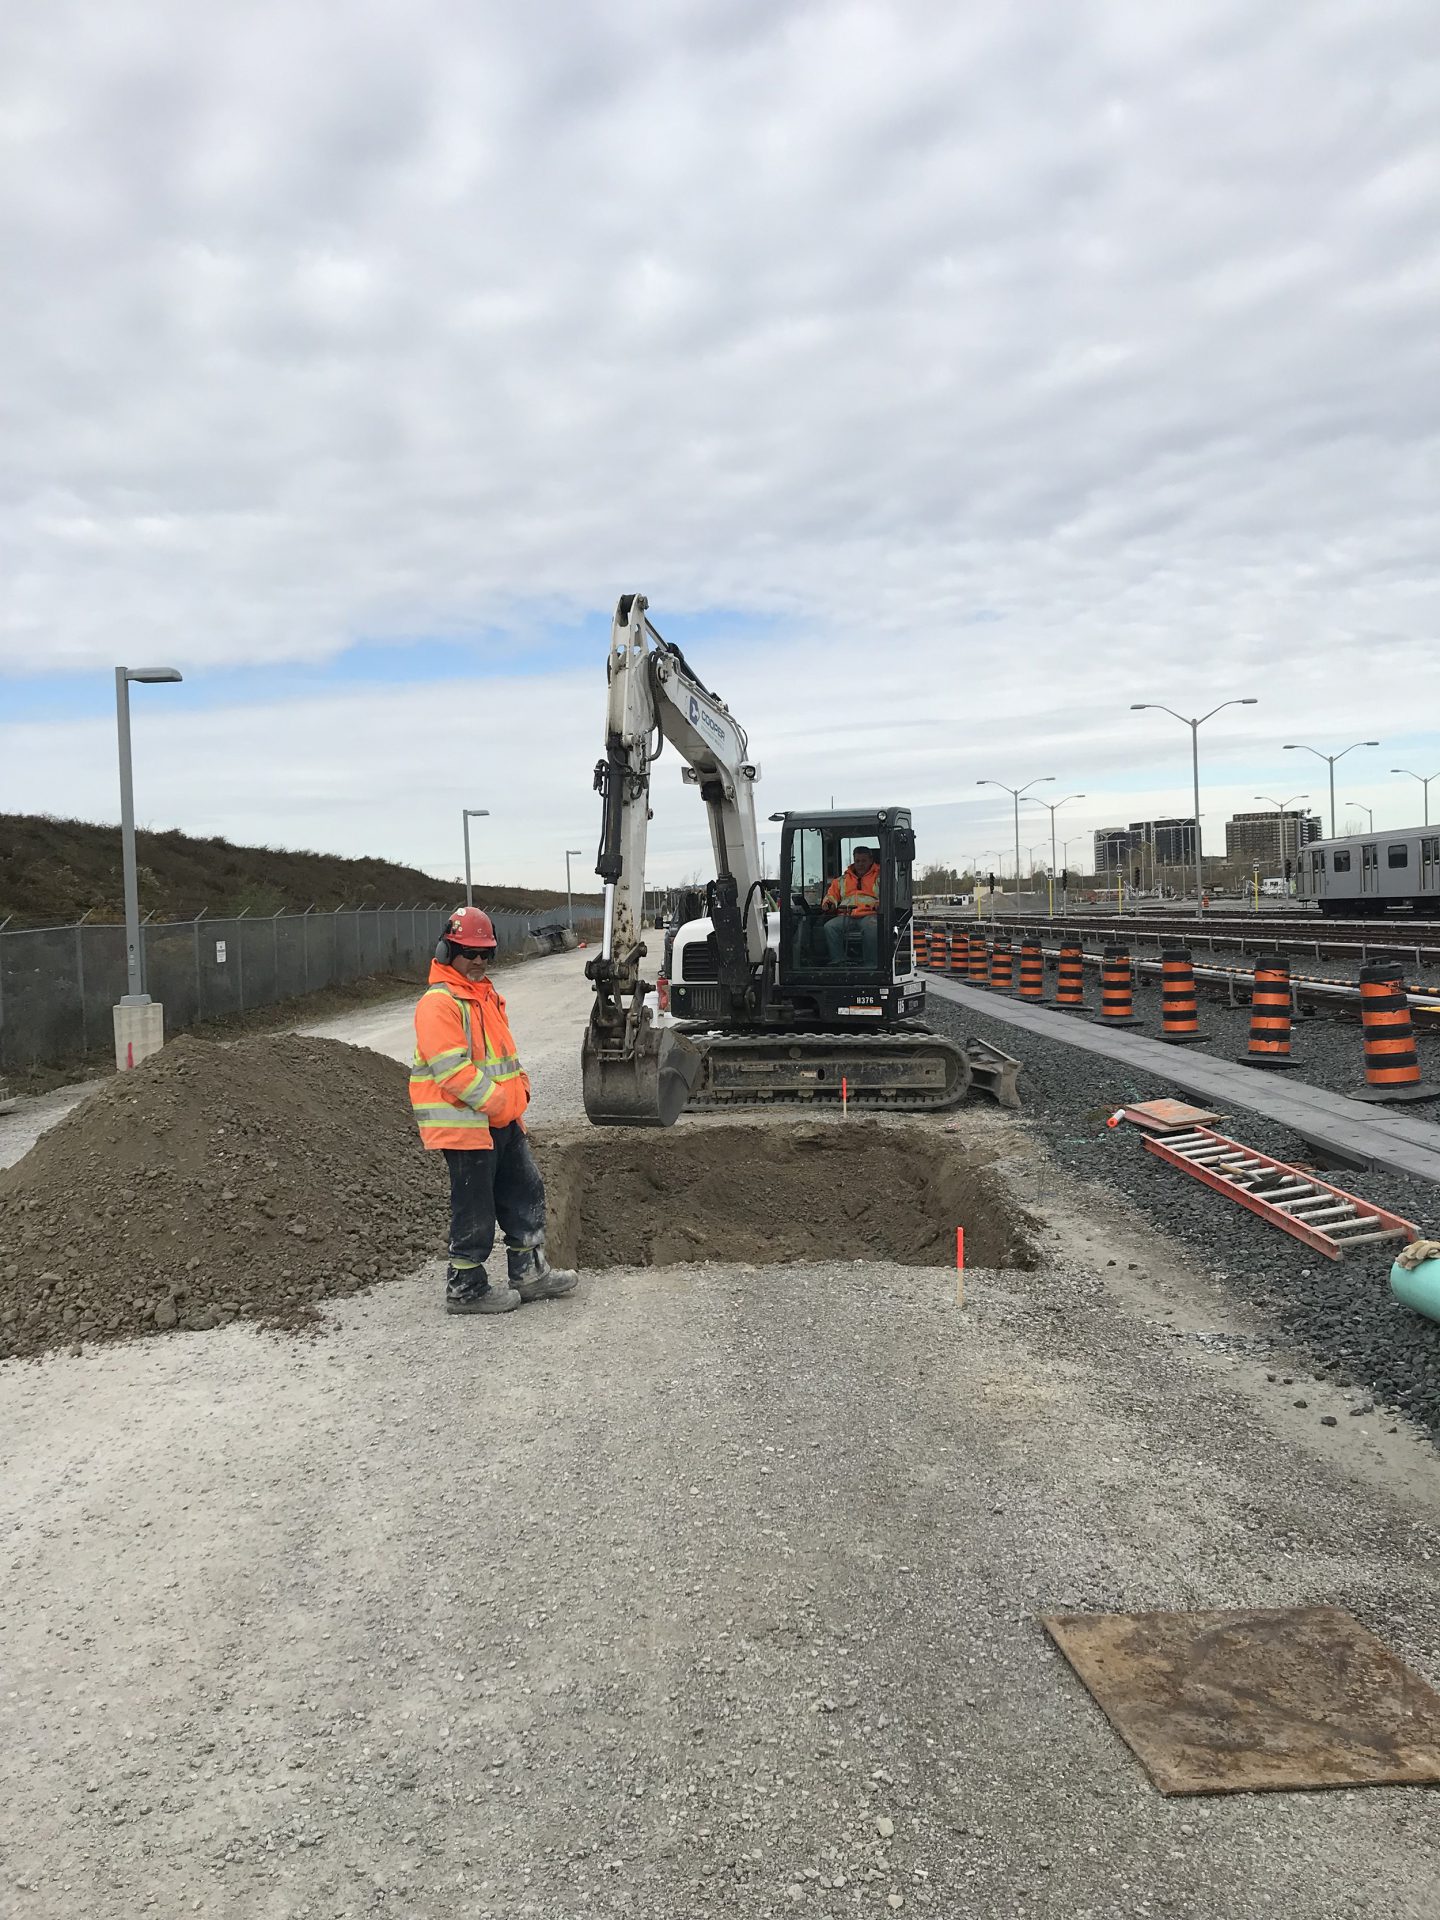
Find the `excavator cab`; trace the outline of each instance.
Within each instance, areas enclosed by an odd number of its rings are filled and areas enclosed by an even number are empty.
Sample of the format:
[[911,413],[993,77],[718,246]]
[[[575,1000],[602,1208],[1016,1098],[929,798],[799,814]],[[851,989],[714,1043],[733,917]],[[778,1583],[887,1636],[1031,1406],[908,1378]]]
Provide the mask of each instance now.
[[790,1022],[889,1026],[919,1016],[924,1006],[924,983],[915,971],[911,940],[914,833],[908,808],[787,813],[783,817],[780,875],[780,915],[776,997]]

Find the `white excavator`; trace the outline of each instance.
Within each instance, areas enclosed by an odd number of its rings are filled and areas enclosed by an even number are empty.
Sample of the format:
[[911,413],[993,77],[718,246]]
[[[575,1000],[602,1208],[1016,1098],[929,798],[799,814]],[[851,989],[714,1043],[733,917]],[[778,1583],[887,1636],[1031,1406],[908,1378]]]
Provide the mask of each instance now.
[[[911,938],[914,831],[906,808],[781,813],[779,911],[768,907],[753,796],[759,777],[744,727],[648,620],[646,597],[626,593],[619,600],[609,645],[605,752],[594,773],[604,818],[596,870],[604,885],[601,951],[586,967],[596,995],[582,1050],[584,1104],[592,1123],[669,1127],[685,1108],[830,1103],[895,1112],[935,1111],[959,1104],[974,1081],[1013,1106],[1016,1062],[973,1041],[966,1048],[924,1026],[925,982],[915,969]],[[651,769],[668,742],[707,809],[716,873],[706,890],[707,913],[673,931],[669,979],[659,992],[643,977],[645,876]],[[847,910],[843,877],[866,852],[879,871],[858,911]]]

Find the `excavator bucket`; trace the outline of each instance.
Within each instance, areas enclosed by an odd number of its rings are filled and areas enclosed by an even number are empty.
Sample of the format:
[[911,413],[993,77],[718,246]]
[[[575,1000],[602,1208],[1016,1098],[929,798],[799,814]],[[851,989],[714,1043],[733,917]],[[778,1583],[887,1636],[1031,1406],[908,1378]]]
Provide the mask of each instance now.
[[702,1064],[702,1052],[684,1035],[670,1028],[656,1028],[646,1019],[640,1027],[632,1050],[603,1047],[588,1027],[582,1045],[583,1100],[587,1116],[593,1124],[664,1128],[673,1125],[686,1105]]

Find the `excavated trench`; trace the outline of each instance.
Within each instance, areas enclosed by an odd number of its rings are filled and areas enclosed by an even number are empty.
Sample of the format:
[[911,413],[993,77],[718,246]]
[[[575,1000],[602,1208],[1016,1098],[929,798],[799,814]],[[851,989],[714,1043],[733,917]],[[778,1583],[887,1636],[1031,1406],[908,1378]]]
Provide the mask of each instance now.
[[708,1124],[665,1131],[591,1130],[574,1135],[547,1134],[536,1142],[547,1185],[551,1255],[558,1263],[588,1270],[715,1261],[766,1265],[841,1259],[871,1259],[917,1266],[954,1264],[956,1226],[964,1227],[967,1265],[996,1268],[1030,1267],[1035,1261],[1026,1216],[1007,1193],[990,1154],[934,1129],[857,1122],[843,1125]]

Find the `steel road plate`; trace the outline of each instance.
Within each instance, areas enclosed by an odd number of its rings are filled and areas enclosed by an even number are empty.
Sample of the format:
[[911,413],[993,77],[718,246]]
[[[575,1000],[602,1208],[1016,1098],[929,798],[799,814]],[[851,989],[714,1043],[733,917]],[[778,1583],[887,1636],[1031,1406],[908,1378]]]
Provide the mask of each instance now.
[[1122,1109],[1124,1118],[1152,1131],[1176,1131],[1210,1123],[1220,1115],[1172,1098],[1162,1098],[1147,1102],[1131,1104]]
[[1061,1615],[1042,1622],[1109,1721],[1165,1795],[1440,1783],[1440,1697],[1345,1610],[1328,1606],[1177,1613]]

